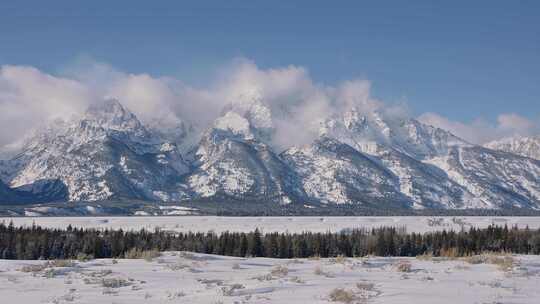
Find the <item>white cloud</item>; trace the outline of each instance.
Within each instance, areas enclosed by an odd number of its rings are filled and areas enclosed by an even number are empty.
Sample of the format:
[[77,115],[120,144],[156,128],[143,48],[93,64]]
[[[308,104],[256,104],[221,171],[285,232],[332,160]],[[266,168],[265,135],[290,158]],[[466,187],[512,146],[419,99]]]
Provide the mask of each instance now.
[[502,130],[502,131],[506,131],[510,133],[519,134],[529,134],[534,132],[538,130],[538,126],[532,121],[526,118],[514,113],[507,114],[503,114],[499,115],[497,119],[498,123],[498,128]]
[[48,75],[32,67],[20,66],[1,66],[0,74],[0,147],[18,142],[23,135],[31,129],[45,122],[58,118],[67,117],[86,108],[94,98],[92,92],[88,90],[86,86],[75,80]]
[[497,119],[497,123],[490,123],[484,119],[478,118],[468,123],[451,120],[436,113],[424,113],[418,119],[425,123],[450,131],[454,134],[472,143],[479,144],[483,144],[493,140],[511,136],[520,135],[525,136],[537,133],[540,129],[539,124],[517,114],[513,113],[500,114]]
[[[362,79],[349,80],[334,86],[330,86],[314,82],[305,68],[293,65],[269,69],[261,69],[254,62],[244,59],[237,59],[218,70],[206,86],[194,87],[174,78],[122,72],[109,65],[85,59],[64,69],[60,76],[50,75],[31,67],[17,66],[3,66],[0,70],[0,148],[16,147],[25,133],[45,122],[58,118],[66,118],[73,114],[82,112],[91,102],[107,97],[117,98],[147,124],[158,123],[172,129],[181,121],[193,126],[197,134],[207,127],[228,107],[239,107],[247,101],[254,99],[261,100],[270,110],[274,132],[272,144],[280,150],[293,145],[301,145],[309,143],[316,137],[320,120],[355,106],[364,114],[377,110],[382,111],[388,116],[401,118],[411,116],[406,104],[388,105],[370,96],[370,82]],[[420,117],[422,121],[449,130],[472,142],[479,143],[513,133],[524,134],[536,128],[532,122],[515,114],[502,114],[496,126],[480,119],[469,123],[455,122],[434,113],[426,113]]]

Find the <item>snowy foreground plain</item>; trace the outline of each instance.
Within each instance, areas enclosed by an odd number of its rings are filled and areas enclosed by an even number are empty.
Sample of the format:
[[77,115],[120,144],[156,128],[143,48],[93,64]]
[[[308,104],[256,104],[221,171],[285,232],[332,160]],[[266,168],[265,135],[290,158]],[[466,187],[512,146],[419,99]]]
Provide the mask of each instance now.
[[145,216],[137,217],[28,217],[0,218],[0,222],[8,223],[12,220],[16,226],[30,226],[34,223],[39,226],[53,228],[65,228],[70,224],[74,227],[94,228],[103,229],[107,228],[112,229],[139,230],[143,228],[151,230],[158,228],[168,231],[185,232],[204,232],[213,231],[217,233],[225,231],[246,232],[254,231],[257,227],[264,232],[300,232],[304,231],[319,232],[339,232],[346,229],[363,228],[375,228],[383,226],[400,227],[405,227],[408,232],[424,232],[438,230],[455,230],[468,229],[473,226],[479,228],[485,228],[490,225],[496,225],[512,227],[516,225],[520,228],[540,229],[540,217],[406,217],[293,217],[228,217],[206,216]]
[[[393,258],[379,257],[320,259],[295,259],[241,258],[181,252],[167,252],[152,260],[136,259],[98,259],[87,261],[61,262],[45,266],[47,261],[22,261],[0,260],[0,303],[32,304],[37,303],[118,303],[210,303],[367,303],[402,304],[465,303],[491,304],[500,303],[540,303],[540,256],[513,255],[513,263],[503,266],[487,262],[473,262],[467,258],[448,260],[433,258]],[[472,227],[486,227],[491,224],[540,229],[540,218],[536,217],[213,217],[181,216],[177,217],[80,217],[0,218],[7,223],[12,220],[16,226],[37,224],[46,227],[64,228],[69,224],[78,227],[124,229],[160,229],[174,231],[252,231],[257,227],[265,232],[340,231],[356,228],[367,228],[385,226],[406,227],[407,231],[422,232],[446,229],[457,230]]]
[[[384,258],[310,259],[288,260],[260,258],[239,258],[175,252],[168,252],[152,260],[100,259],[53,267],[31,271],[29,265],[43,265],[45,261],[14,261],[0,260],[0,302],[24,304],[47,303],[130,303],[211,303],[341,303],[332,300],[343,299],[342,303],[417,303],[480,303],[540,303],[540,256],[514,256],[514,266],[506,270],[492,264],[472,264],[464,260],[422,260],[414,258]],[[404,272],[397,266],[409,262],[412,268]],[[339,287],[344,290],[336,292]]]

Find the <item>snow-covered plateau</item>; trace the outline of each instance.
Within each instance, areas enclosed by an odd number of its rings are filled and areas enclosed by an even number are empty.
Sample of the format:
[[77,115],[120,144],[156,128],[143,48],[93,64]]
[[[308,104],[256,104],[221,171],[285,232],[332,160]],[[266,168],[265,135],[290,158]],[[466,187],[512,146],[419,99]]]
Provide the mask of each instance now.
[[0,260],[0,296],[2,303],[34,304],[39,303],[127,303],[210,303],[376,303],[392,304],[403,303],[450,304],[459,303],[510,303],[537,304],[540,297],[540,256],[510,256],[512,264],[505,267],[493,264],[472,262],[466,259],[449,260],[432,258],[392,258],[374,257],[331,259],[298,259],[240,258],[178,252],[167,252],[152,260],[134,259],[97,259],[84,262],[60,263],[45,265],[45,261],[21,261]]

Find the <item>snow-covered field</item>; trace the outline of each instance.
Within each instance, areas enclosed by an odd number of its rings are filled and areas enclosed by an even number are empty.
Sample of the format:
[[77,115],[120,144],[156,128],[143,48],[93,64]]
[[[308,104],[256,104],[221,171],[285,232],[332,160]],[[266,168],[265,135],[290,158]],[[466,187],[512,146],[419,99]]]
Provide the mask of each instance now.
[[299,232],[303,231],[322,232],[330,231],[338,232],[344,229],[363,228],[370,228],[383,226],[406,227],[408,232],[421,232],[446,229],[460,230],[462,227],[466,229],[472,226],[482,228],[492,224],[499,225],[517,226],[521,228],[528,226],[532,229],[540,229],[540,217],[227,217],[205,216],[168,216],[166,217],[28,217],[0,218],[0,222],[8,223],[12,220],[16,226],[24,225],[29,226],[35,223],[43,227],[65,228],[69,224],[75,227],[137,230],[144,228],[152,230],[157,227],[163,230],[182,232],[191,231],[197,231],[206,232],[212,230],[216,232],[229,231],[249,232],[258,228],[266,232]]
[[[169,252],[151,261],[141,260],[103,259],[66,265],[32,268],[27,265],[43,265],[46,261],[14,261],[0,260],[0,302],[24,304],[49,303],[130,303],[309,303],[328,303],[338,299],[349,300],[353,303],[418,303],[532,303],[537,303],[540,296],[540,256],[514,256],[514,266],[508,269],[503,269],[493,264],[472,264],[464,260],[421,260],[413,258],[388,258],[374,257],[368,258],[284,260],[261,258],[239,258],[187,253]],[[400,272],[398,265],[408,263],[412,266]]]

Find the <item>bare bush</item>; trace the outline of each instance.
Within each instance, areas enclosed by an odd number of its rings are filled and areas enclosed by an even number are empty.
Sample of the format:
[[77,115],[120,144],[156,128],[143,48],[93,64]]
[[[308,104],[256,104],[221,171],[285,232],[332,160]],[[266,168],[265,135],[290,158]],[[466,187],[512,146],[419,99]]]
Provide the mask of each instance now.
[[277,265],[279,266],[275,266],[271,271],[271,275],[273,276],[280,277],[284,277],[288,275],[289,270],[286,266],[282,265]]
[[94,256],[89,254],[83,253],[78,253],[77,256],[77,260],[80,262],[86,262],[91,260],[94,259]]
[[324,276],[328,278],[332,278],[335,276],[332,273],[324,271],[321,266],[316,266],[314,273],[315,275]]
[[255,279],[259,281],[270,281],[274,279],[274,278],[271,273],[266,274],[253,277],[253,279]]
[[329,297],[330,301],[336,302],[347,303],[352,303],[356,298],[355,294],[352,291],[343,289],[344,288],[337,288],[335,289],[334,289],[330,292]]
[[397,263],[395,267],[398,272],[408,273],[412,271],[412,265],[410,262],[406,261],[401,261]]
[[186,294],[185,293],[181,291],[173,292],[172,293],[168,291],[167,292],[167,298],[168,300],[172,300],[180,298],[186,296]]
[[231,285],[226,287],[222,287],[221,290],[223,295],[226,296],[235,296],[235,291],[240,289],[244,289],[245,287],[244,285],[240,284],[233,284]]
[[165,266],[171,270],[176,271],[187,269],[191,268],[191,266],[183,263],[177,263],[173,264],[169,264]]
[[502,271],[509,271],[513,269],[516,263],[515,259],[511,255],[505,254],[494,253],[488,252],[489,253],[484,253],[480,255],[471,256],[463,259],[466,262],[470,264],[490,264],[495,265]]
[[46,263],[42,263],[44,264],[39,264],[25,265],[20,269],[19,270],[19,271],[27,273],[31,273],[35,274],[40,272],[48,268],[50,264]]
[[88,273],[88,276],[96,278],[101,278],[109,275],[112,274],[112,270],[108,269],[105,269],[101,270]]
[[127,280],[120,278],[103,278],[101,281],[101,283],[102,287],[109,288],[119,288],[123,287],[130,286],[133,284]]
[[337,264],[345,264],[347,260],[345,256],[341,255],[338,255],[338,256],[330,260],[330,262]]
[[293,276],[289,278],[289,281],[300,284],[304,284],[305,282],[304,280],[297,276]]
[[55,260],[49,261],[49,266],[52,267],[74,267],[75,265],[75,264],[72,260],[60,259],[59,260]]
[[161,257],[161,253],[156,249],[148,250],[143,250],[135,248],[131,248],[133,249],[128,250],[124,255],[125,258],[130,259],[143,259],[150,262],[151,261],[155,258]]
[[213,286],[213,285],[218,286],[222,286],[224,282],[223,280],[217,279],[197,279],[197,281],[209,288]]

